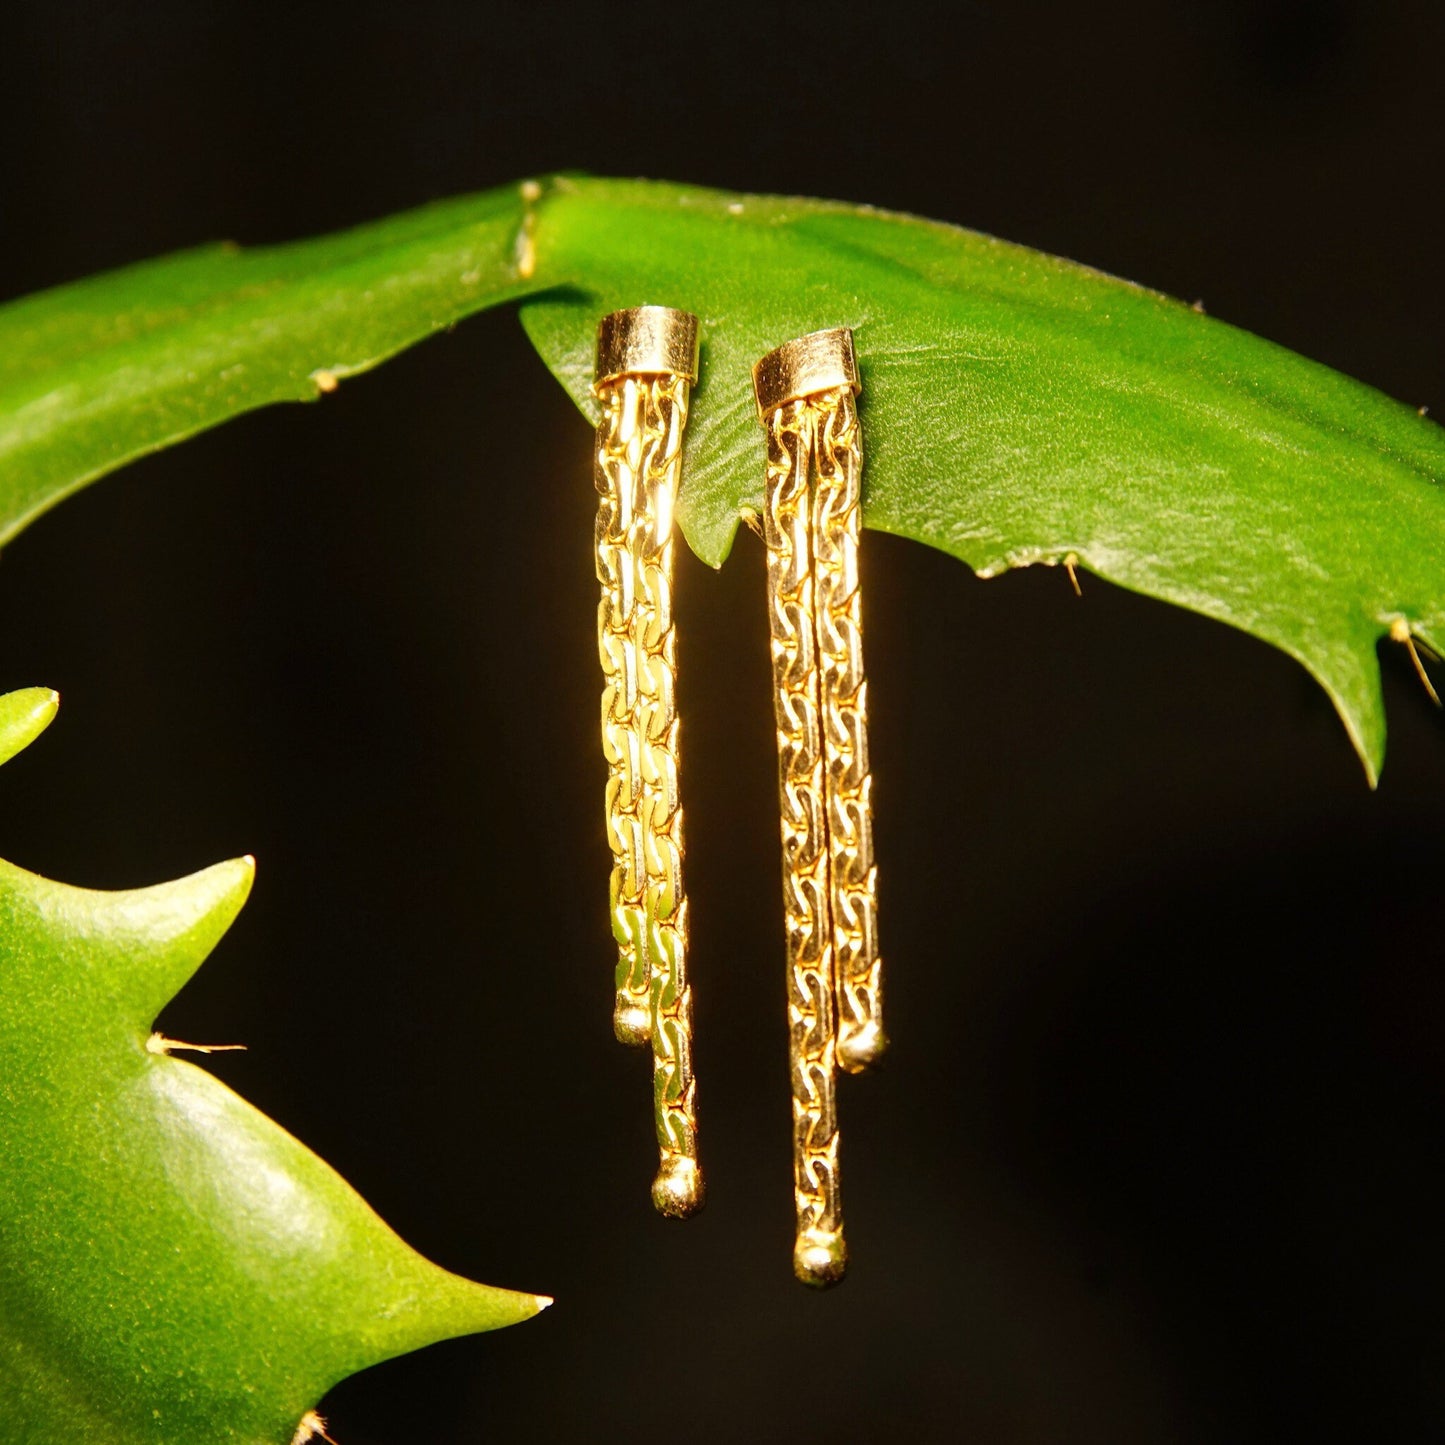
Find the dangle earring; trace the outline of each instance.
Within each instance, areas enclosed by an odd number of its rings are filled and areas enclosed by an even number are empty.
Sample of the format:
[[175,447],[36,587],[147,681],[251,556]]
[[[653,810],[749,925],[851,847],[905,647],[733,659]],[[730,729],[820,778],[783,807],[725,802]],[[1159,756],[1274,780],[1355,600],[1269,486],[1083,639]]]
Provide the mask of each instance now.
[[614,312],[599,323],[594,393],[602,406],[595,447],[595,480],[599,498],[594,557],[601,590],[598,631],[603,674],[602,739],[609,770],[606,794],[607,831],[613,855],[610,900],[617,959],[614,1030],[620,1042],[652,1046],[654,1119],[661,1164],[651,1190],[655,1207],[666,1216],[686,1217],[701,1207],[705,1190],[697,1159],[690,992],[686,973],[687,906],[683,883],[683,823],[678,790],[678,719],[675,696],[676,643],[672,612],[672,528],[691,385],[697,378],[698,324],[695,315],[663,307],[647,306]]
[[857,559],[860,518],[861,437],[855,403],[859,383],[851,330],[820,331],[787,343],[761,359],[752,371],[759,417],[768,432],[764,533],[768,554],[769,607],[780,778],[796,1225],[794,1269],[800,1281],[820,1287],[838,1282],[847,1268],[839,1183],[836,1068],[859,1073],[877,1060],[885,1046],[881,1015],[881,966],[876,939],[876,878],[871,835],[871,800]]

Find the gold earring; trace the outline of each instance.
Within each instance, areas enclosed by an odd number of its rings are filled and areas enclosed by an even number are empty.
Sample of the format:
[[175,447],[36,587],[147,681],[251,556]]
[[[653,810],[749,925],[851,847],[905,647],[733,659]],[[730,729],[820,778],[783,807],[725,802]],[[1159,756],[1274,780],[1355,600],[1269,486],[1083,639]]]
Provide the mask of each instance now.
[[613,854],[610,896],[614,935],[618,948],[613,1030],[624,1044],[652,1044],[654,1117],[661,1164],[651,1190],[655,1207],[666,1216],[685,1217],[701,1207],[705,1188],[697,1157],[690,990],[687,978],[687,905],[683,882],[683,823],[679,797],[675,632],[672,611],[672,528],[691,385],[697,378],[698,322],[694,315],[664,307],[648,306],[614,312],[599,323],[594,393],[604,409],[596,435],[595,478],[599,499],[594,555],[602,591],[597,630],[603,671],[602,736],[609,768],[606,801],[608,835]]
[[861,437],[855,403],[859,382],[851,331],[837,328],[790,341],[762,358],[752,371],[758,411],[768,437],[764,532],[768,552],[769,608],[779,755],[793,1116],[793,1157],[796,1221],[794,1272],[806,1284],[825,1286],[842,1279],[847,1259],[839,1181],[835,1069],[860,1072],[883,1052],[881,966],[876,937],[876,878],[871,835],[871,795],[857,562],[860,521]]

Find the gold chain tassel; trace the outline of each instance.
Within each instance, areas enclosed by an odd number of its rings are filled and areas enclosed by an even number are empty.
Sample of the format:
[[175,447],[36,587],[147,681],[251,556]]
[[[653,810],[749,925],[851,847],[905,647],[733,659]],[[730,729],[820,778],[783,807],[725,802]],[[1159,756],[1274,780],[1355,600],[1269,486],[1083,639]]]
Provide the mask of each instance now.
[[754,390],[769,442],[763,530],[768,550],[774,694],[779,750],[792,1089],[796,1234],[793,1269],[802,1282],[823,1287],[842,1279],[847,1260],[839,1182],[835,1070],[862,1071],[883,1052],[881,964],[876,937],[876,877],[871,836],[871,796],[857,555],[860,524],[861,435],[855,404],[858,376],[850,331],[839,329],[802,337],[771,352],[754,367]]
[[680,480],[682,441],[697,362],[697,318],[656,306],[613,313],[599,325],[596,392],[605,409],[598,431],[598,573],[603,585],[598,637],[604,670],[603,738],[609,765],[608,830],[614,856],[611,891],[614,933],[619,949],[613,1028],[624,1043],[652,1042],[654,1119],[661,1161],[651,1194],[663,1214],[683,1218],[702,1206],[704,1190],[697,1159],[690,989],[687,978],[687,906],[683,883],[683,822],[678,789],[678,718],[676,704],[676,640],[672,612],[672,519]]

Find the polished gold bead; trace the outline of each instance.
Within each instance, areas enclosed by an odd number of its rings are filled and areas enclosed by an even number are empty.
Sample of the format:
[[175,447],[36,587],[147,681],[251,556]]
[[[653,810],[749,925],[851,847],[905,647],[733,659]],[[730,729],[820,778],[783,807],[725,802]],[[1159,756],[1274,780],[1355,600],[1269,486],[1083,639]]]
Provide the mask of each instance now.
[[668,1217],[685,1218],[700,1210],[705,1200],[705,1188],[702,1174],[695,1159],[681,1154],[672,1154],[664,1158],[652,1186],[652,1201],[658,1212]]
[[837,1284],[845,1277],[847,1266],[846,1244],[841,1230],[809,1229],[799,1234],[796,1240],[793,1259],[795,1276],[800,1282],[815,1288],[826,1288]]
[[644,1005],[634,1003],[620,991],[615,997],[613,1019],[614,1035],[618,1042],[631,1047],[645,1047],[651,1039],[650,1010]]
[[839,1062],[845,1072],[854,1073],[864,1072],[875,1066],[886,1052],[887,1040],[880,1023],[877,1019],[870,1018],[862,1026],[849,1030],[846,1035],[840,1034],[837,1046]]

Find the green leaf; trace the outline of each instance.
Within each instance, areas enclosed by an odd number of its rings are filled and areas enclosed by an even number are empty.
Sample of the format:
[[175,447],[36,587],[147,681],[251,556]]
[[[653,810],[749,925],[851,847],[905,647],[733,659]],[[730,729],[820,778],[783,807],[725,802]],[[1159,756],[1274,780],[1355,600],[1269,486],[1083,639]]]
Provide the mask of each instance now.
[[[0,862],[0,1349],[0,1441],[17,1445],[207,1445],[211,1442],[286,1445],[326,1389],[358,1369],[437,1340],[526,1320],[546,1301],[470,1283],[429,1263],[403,1243],[329,1166],[203,1070],[172,1056],[151,1029],[156,1013],[192,975],[229,926],[251,889],[253,863],[242,858],[159,887],[110,894],[63,886]],[[13,753],[39,732],[55,711],[55,694],[37,689],[0,698],[0,753]]]
[[0,307],[0,545],[74,489],[125,463],[269,402],[315,399],[338,382],[468,314],[520,294],[528,285],[519,277],[514,250],[524,206],[516,187],[439,204],[332,237],[245,253],[232,245],[211,246],[71,284]]
[[0,696],[0,763],[6,762],[37,738],[53,719],[58,708],[59,698],[54,690],[43,688],[29,688]]
[[1445,430],[1380,393],[1164,296],[1078,265],[961,229],[864,208],[800,199],[741,196],[639,182],[567,181],[544,201],[536,224],[537,274],[582,278],[587,291],[524,302],[523,321],[539,351],[589,418],[591,352],[597,317],[619,306],[655,301],[695,311],[703,321],[704,359],[689,427],[680,523],[697,554],[716,565],[727,555],[741,509],[762,509],[763,446],[750,388],[750,365],[779,342],[826,326],[852,326],[862,373],[865,523],[951,552],[983,575],[1071,558],[1111,581],[1230,623],[1279,646],[1302,662],[1332,696],[1373,782],[1384,755],[1384,722],[1376,644],[1398,617],[1437,648],[1445,637]]
[[824,201],[734,195],[652,182],[560,177],[451,202],[335,237],[247,254],[214,249],[144,266],[0,307],[0,542],[72,488],[129,458],[268,400],[316,395],[318,375],[354,373],[468,312],[524,295],[523,322],[547,362],[587,415],[595,322],[617,306],[657,302],[693,309],[703,320],[703,370],[695,393],[679,522],[695,551],[715,566],[726,557],[741,511],[760,508],[764,449],[749,388],[751,362],[782,341],[822,326],[853,326],[862,369],[866,522],[956,554],[981,574],[1071,558],[1112,581],[1233,624],[1295,655],[1331,695],[1373,781],[1382,760],[1385,730],[1376,647],[1392,628],[1445,647],[1445,430],[1367,387],[1160,295],[1089,269],[950,226]]

